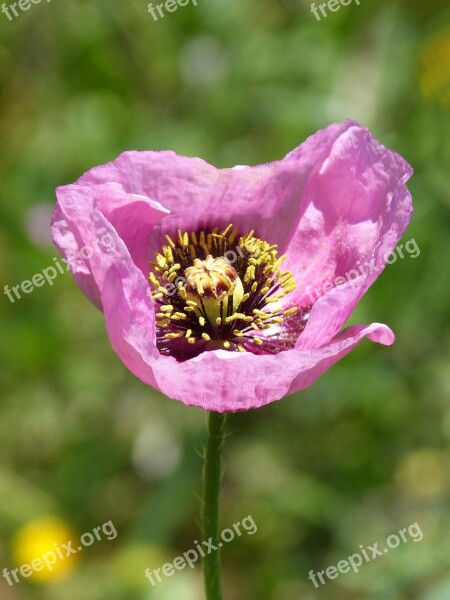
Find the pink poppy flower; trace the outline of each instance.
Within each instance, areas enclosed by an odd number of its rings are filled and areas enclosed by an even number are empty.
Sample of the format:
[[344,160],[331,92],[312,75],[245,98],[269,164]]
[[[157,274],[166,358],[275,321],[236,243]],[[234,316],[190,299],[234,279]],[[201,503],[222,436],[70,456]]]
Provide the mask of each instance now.
[[122,361],[138,378],[172,398],[210,411],[227,412],[259,407],[307,387],[364,338],[386,345],[392,344],[395,336],[386,325],[375,323],[342,328],[362,296],[381,273],[412,215],[411,196],[405,184],[413,172],[403,158],[379,144],[363,126],[349,120],[317,132],[282,160],[254,167],[216,168],[199,159],[180,156],[172,152],[124,152],[113,162],[91,169],[74,184],[57,188],[58,201],[51,228],[54,242],[69,264],[77,285],[103,313],[110,342]]

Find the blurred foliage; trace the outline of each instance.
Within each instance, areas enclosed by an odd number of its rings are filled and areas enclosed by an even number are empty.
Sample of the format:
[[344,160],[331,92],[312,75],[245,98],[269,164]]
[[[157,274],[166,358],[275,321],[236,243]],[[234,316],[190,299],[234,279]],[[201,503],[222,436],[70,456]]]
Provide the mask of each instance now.
[[[317,23],[306,0],[199,0],[155,23],[144,1],[60,0],[34,5],[11,22],[0,12],[0,129],[3,148],[0,183],[0,272],[2,285],[14,286],[51,265],[56,254],[48,239],[48,221],[56,186],[72,181],[91,166],[108,161],[125,149],[172,149],[183,154],[200,156],[219,166],[254,164],[280,158],[317,129],[350,116],[362,122],[384,143],[404,155],[416,170],[411,186],[416,213],[404,240],[415,238],[421,255],[392,263],[357,308],[354,320],[388,322],[399,338],[391,349],[364,343],[305,392],[262,409],[231,416],[222,520],[224,528],[251,514],[259,527],[256,535],[239,537],[223,551],[226,600],[448,600],[450,596],[450,416],[448,231],[450,220],[450,12],[445,0],[360,0]],[[25,579],[11,587],[0,577],[1,600],[197,600],[202,597],[200,569],[179,572],[154,589],[144,577],[145,567],[156,568],[193,546],[197,538],[204,413],[165,398],[132,378],[109,346],[101,315],[79,293],[69,275],[62,276],[11,304],[3,294],[0,306],[2,385],[0,417],[0,567],[15,568],[14,540],[35,520],[52,514],[80,535],[112,519],[119,537],[87,547],[68,577],[41,583]],[[309,569],[318,571],[418,521],[425,537],[420,543],[404,545],[351,574],[344,575],[316,590],[308,579]]]

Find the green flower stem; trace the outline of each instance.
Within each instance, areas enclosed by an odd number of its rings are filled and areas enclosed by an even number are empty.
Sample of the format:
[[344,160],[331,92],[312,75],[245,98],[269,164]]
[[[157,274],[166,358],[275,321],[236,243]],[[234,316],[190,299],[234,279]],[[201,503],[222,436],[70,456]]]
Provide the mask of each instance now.
[[[203,481],[203,503],[202,508],[203,540],[212,542],[215,547],[219,547],[220,539],[219,519],[220,515],[220,498],[222,475],[222,452],[225,436],[226,415],[214,412],[208,412],[208,435],[204,458]],[[206,600],[222,600],[220,565],[220,548],[203,557],[203,574]]]

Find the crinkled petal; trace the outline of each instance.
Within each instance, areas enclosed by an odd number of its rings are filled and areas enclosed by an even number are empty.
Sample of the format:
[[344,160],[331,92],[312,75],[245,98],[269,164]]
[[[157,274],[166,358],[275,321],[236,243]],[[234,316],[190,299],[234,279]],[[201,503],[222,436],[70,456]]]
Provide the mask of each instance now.
[[[93,267],[96,263],[95,259],[101,248],[113,252],[121,240],[125,250],[130,256],[137,267],[146,275],[149,271],[148,261],[150,257],[148,247],[153,228],[169,213],[160,204],[146,197],[125,193],[120,185],[112,183],[90,186],[68,185],[57,189],[58,205],[53,217],[52,234],[55,245],[69,263],[76,282],[89,299],[100,308],[101,304],[100,298],[104,272]],[[96,207],[113,226],[107,237],[98,237],[94,230],[93,222]]]
[[[362,296],[383,270],[389,257],[407,227],[412,214],[411,196],[405,184],[413,170],[400,156],[381,145],[359,124],[348,122],[352,125],[336,139],[326,160],[312,171],[300,202],[296,229],[288,245],[285,267],[293,271],[298,290],[287,299],[298,305],[314,304],[307,326],[297,342],[297,348],[319,347],[331,340],[342,327]],[[288,156],[287,160],[295,159],[301,148]]]
[[65,261],[69,265],[75,281],[80,289],[92,303],[101,309],[101,303],[100,292],[92,274],[88,261],[82,258],[80,254],[80,249],[84,246],[75,236],[59,205],[57,205],[53,215],[51,228],[53,241],[55,245]]
[[[160,248],[165,233],[173,235],[179,227],[183,231],[193,231],[206,227],[224,227],[232,222],[243,235],[254,229],[257,235],[270,242],[279,244],[281,251],[295,234],[303,193],[312,173],[323,164],[337,140],[353,125],[349,120],[342,124],[332,125],[308,138],[298,149],[282,160],[264,165],[219,170],[199,159],[180,156],[172,152],[125,152],[114,161],[90,170],[74,184],[57,188],[59,207],[54,217],[53,234],[56,246],[66,258],[70,249],[71,256],[85,244],[85,235],[75,230],[85,227],[94,201],[112,223],[127,246],[133,259],[142,271],[146,272],[147,262]],[[99,306],[99,295],[97,286],[89,274],[89,261],[79,257],[71,260],[74,277],[88,297]],[[68,231],[72,236],[69,244]]]
[[395,338],[389,328],[380,324],[351,327],[340,334],[325,347],[315,350],[289,350],[274,356],[264,355],[256,356],[250,353],[232,353],[224,351],[205,352],[193,359],[180,363],[173,358],[161,355],[156,351],[149,334],[149,328],[153,323],[146,285],[141,277],[131,270],[127,271],[117,265],[112,265],[106,275],[102,295],[106,325],[111,344],[129,370],[146,383],[155,387],[171,398],[208,410],[223,412],[246,410],[262,406],[310,385],[315,379],[351,350],[357,343],[365,337],[383,344],[391,344]]
[[253,167],[243,167],[228,169],[218,169],[198,158],[188,158],[169,151],[155,152],[128,151],[122,154],[112,162],[92,169],[77,181],[77,185],[89,187],[112,182],[118,183],[126,193],[142,195],[155,200],[171,211],[161,224],[161,235],[156,235],[152,241],[151,251],[159,250],[163,233],[173,234],[179,228],[183,231],[195,231],[207,227],[225,227],[232,222],[243,236],[253,229],[257,235],[271,243],[278,243],[282,248],[293,235],[303,189],[312,170],[326,159],[336,139],[351,126],[351,121],[337,125],[333,125],[311,136],[299,149],[295,157]]

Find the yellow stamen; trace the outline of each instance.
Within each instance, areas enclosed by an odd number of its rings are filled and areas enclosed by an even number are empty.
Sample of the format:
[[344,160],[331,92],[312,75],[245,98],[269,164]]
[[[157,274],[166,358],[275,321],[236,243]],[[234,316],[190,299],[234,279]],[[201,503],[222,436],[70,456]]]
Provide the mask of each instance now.
[[165,239],[166,239],[169,245],[172,249],[175,249],[176,247],[174,243],[171,238],[167,235],[165,235]]
[[[185,338],[191,345],[202,339],[210,343],[205,350],[221,348],[246,352],[243,343],[237,344],[235,340],[248,337],[258,346],[264,346],[264,338],[253,336],[249,331],[257,332],[268,329],[297,313],[298,307],[283,308],[281,300],[296,287],[292,272],[280,268],[287,255],[277,256],[278,246],[256,238],[253,230],[238,238],[238,231],[230,224],[222,230],[218,228],[196,232],[186,232],[180,229],[175,238],[165,235],[167,243],[155,257],[149,276],[152,297],[155,303],[156,323],[158,328],[165,329],[166,333],[161,332],[157,335],[167,340]],[[168,352],[169,344],[165,343],[164,352]],[[180,332],[180,321],[186,324]],[[235,255],[234,262],[226,257]],[[215,335],[208,333],[210,326]],[[175,353],[179,345],[173,344]],[[236,247],[231,246],[236,241]]]

